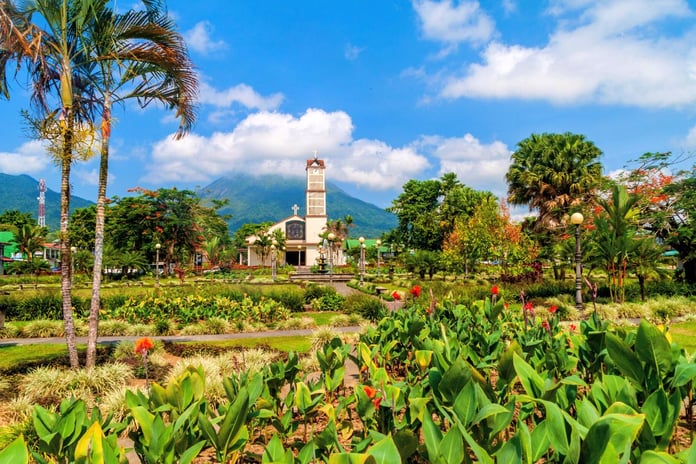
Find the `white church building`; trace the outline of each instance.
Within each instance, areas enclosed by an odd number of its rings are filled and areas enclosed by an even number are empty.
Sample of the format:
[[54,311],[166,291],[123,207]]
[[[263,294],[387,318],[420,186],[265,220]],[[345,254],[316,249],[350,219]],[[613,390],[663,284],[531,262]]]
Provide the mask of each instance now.
[[[297,266],[312,266],[319,263],[319,259],[323,256],[328,260],[328,254],[321,234],[325,232],[328,220],[325,179],[326,166],[324,160],[318,159],[315,151],[315,157],[306,161],[306,213],[304,217],[298,215],[300,208],[297,204],[292,206],[293,214],[269,227],[266,231],[270,235],[276,230],[281,230],[285,237],[284,249],[276,249],[276,258],[279,265],[286,264]],[[260,247],[254,246],[259,236],[248,236],[246,240],[246,255],[242,262],[250,266],[269,266],[271,262],[271,257],[267,255],[263,261],[261,256],[258,252]],[[345,264],[340,243],[334,243],[333,265]]]

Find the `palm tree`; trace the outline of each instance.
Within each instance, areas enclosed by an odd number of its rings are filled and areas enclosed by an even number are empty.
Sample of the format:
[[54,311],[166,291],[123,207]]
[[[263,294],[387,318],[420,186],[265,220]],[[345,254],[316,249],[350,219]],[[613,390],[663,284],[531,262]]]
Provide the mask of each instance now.
[[99,95],[102,109],[101,120],[101,148],[96,217],[93,279],[90,311],[86,365],[92,368],[96,360],[96,342],[98,331],[104,238],[104,224],[108,170],[109,146],[112,123],[112,106],[135,98],[143,108],[155,100],[170,108],[176,108],[180,123],[175,139],[181,138],[192,126],[195,116],[193,101],[197,91],[198,81],[181,35],[176,32],[174,23],[167,17],[159,1],[143,0],[146,11],[131,11],[118,15],[106,7],[106,0],[101,0],[96,18],[90,25],[91,61],[96,65],[95,88]]
[[535,134],[518,143],[518,149],[512,155],[512,162],[506,175],[508,186],[508,200],[511,205],[528,205],[531,211],[538,210],[538,217],[535,223],[536,227],[542,226],[555,228],[563,223],[563,217],[568,214],[570,207],[586,204],[593,199],[596,190],[602,180],[602,167],[598,159],[602,153],[591,141],[586,140],[584,136],[570,133],[560,134],[546,134]]
[[[32,90],[31,102],[37,114],[36,121],[43,121],[49,130],[59,128],[61,180],[60,244],[61,258],[61,295],[67,347],[72,368],[79,367],[72,307],[71,288],[70,243],[68,231],[71,165],[74,159],[74,134],[76,127],[91,123],[90,105],[84,105],[83,93],[87,85],[80,66],[86,62],[82,39],[85,25],[89,23],[95,0],[29,0],[18,6],[11,0],[3,0],[0,5],[0,94],[9,99],[7,77],[8,65],[13,62],[17,65],[10,68],[16,77],[21,66],[26,66]],[[55,103],[58,107],[50,107]]]
[[630,258],[630,265],[638,280],[641,294],[641,301],[645,302],[646,298],[645,286],[647,279],[652,278],[664,279],[670,274],[666,266],[667,262],[667,258],[663,255],[664,247],[658,245],[654,238],[650,237],[646,237],[635,241],[632,248],[632,252]]
[[35,252],[42,249],[44,240],[45,239],[46,229],[43,227],[25,224],[14,233],[14,239],[20,252],[27,257],[27,261],[32,261]]

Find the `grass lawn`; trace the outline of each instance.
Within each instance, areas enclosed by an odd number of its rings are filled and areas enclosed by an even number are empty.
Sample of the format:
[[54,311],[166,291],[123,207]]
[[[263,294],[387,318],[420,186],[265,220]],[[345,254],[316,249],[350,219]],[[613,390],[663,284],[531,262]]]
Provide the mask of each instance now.
[[296,314],[300,317],[308,317],[313,318],[317,326],[324,326],[329,325],[332,319],[336,316],[343,313],[338,312],[326,311],[321,312],[304,312]]
[[[276,350],[286,352],[294,351],[300,353],[308,352],[311,347],[311,342],[310,337],[304,336],[287,336],[287,337],[253,338],[237,339],[218,342],[206,342],[211,345],[222,347],[238,347],[253,348],[259,346],[268,346]],[[198,342],[190,342],[193,343],[200,343]]]
[[692,355],[696,350],[696,337],[693,336],[696,334],[696,321],[690,321],[688,322],[684,322],[672,324],[669,327],[669,332],[672,336],[672,340],[684,348],[689,355]]
[[[45,344],[6,346],[0,347],[0,371],[11,369],[19,365],[24,364],[42,361],[50,362],[52,360],[63,356],[67,356],[67,346],[64,344]],[[78,351],[82,353],[86,350],[86,345],[78,345]]]

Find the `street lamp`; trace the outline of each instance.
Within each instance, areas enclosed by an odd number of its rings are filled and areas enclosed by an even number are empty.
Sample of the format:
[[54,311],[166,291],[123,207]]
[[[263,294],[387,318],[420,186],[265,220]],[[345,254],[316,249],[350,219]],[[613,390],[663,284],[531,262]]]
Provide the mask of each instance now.
[[325,242],[325,246],[328,246],[329,260],[329,269],[330,283],[332,286],[333,282],[333,242],[335,238],[335,237],[334,233],[330,232],[327,237],[329,243]]
[[161,246],[161,244],[156,242],[155,247],[156,252],[155,269],[155,287],[158,288],[159,286],[159,254]]
[[579,312],[583,310],[582,293],[582,274],[581,255],[580,232],[580,226],[584,219],[583,215],[578,212],[572,214],[570,219],[572,224],[575,225],[575,261],[576,267],[575,271],[576,275],[576,295],[575,293],[576,308]]
[[71,253],[70,258],[71,256],[71,288],[74,284],[75,264],[75,256],[74,256],[77,250],[78,249],[74,246],[73,245],[70,249]]
[[365,260],[365,238],[361,236],[358,240],[359,240],[360,246],[360,260],[359,264],[360,278],[360,286],[363,286],[364,282]]
[[377,254],[377,276],[379,279],[380,275],[380,270],[381,250],[381,240],[377,238],[376,242]]
[[275,283],[277,277],[276,272],[276,245],[272,243],[271,248],[271,261],[272,275],[272,279]]

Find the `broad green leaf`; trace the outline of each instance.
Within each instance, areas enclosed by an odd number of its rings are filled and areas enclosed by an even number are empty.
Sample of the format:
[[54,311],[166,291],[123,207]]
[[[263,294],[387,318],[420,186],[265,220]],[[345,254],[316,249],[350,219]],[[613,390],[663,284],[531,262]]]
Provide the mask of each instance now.
[[397,448],[392,438],[389,436],[378,442],[367,450],[367,454],[373,457],[376,463],[377,464],[401,464],[401,457]]
[[329,456],[328,464],[375,464],[376,462],[374,457],[370,455],[366,454],[352,453],[334,453]]
[[100,425],[98,422],[94,422],[83,435],[77,443],[74,454],[76,464],[91,462],[97,463],[104,462],[104,445],[105,437]]
[[658,451],[648,450],[643,452],[640,459],[639,464],[680,464],[683,462],[678,459],[663,451]]
[[649,425],[651,430],[655,437],[660,437],[671,431],[673,427],[671,409],[666,392],[660,388],[649,395],[642,407],[640,411],[646,415],[646,421]]
[[29,454],[22,435],[20,435],[4,449],[0,451],[0,464],[28,464],[29,460]]
[[641,363],[636,355],[624,341],[612,333],[607,333],[605,340],[608,354],[622,373],[635,381],[638,385],[642,386],[644,381],[644,373]]
[[434,424],[430,415],[431,414],[425,414],[422,429],[427,452],[430,461],[435,462],[439,454],[440,446],[442,439],[442,433],[439,427]]
[[631,447],[644,423],[645,418],[643,414],[630,415],[609,413],[601,417],[590,429],[582,445],[581,460],[584,464],[627,463],[630,458]]
[[653,367],[660,380],[672,369],[672,361],[671,346],[664,333],[663,333],[653,325],[642,319],[636,334],[636,342],[635,344],[636,352],[641,360],[648,365]]
[[520,381],[528,395],[529,395],[535,398],[540,398],[544,389],[544,381],[540,375],[520,356],[516,352],[513,356],[513,364]]
[[544,401],[542,402],[546,411],[546,417],[545,422],[547,423],[546,430],[549,438],[555,449],[564,455],[568,453],[569,445],[568,437],[566,431],[566,424],[561,409],[555,403]]
[[438,390],[448,404],[452,404],[461,390],[471,379],[471,371],[465,361],[459,356],[444,374],[438,386]]
[[455,414],[455,418],[461,422],[463,426],[468,427],[470,423],[477,413],[477,398],[475,386],[473,382],[468,382],[456,397],[453,407]]
[[685,385],[696,378],[696,363],[692,363],[682,362],[676,366],[674,376],[672,380],[672,387],[680,387]]
[[452,427],[444,436],[440,444],[440,454],[444,459],[446,463],[460,463],[464,458],[464,448],[462,436],[459,432],[457,427]]

